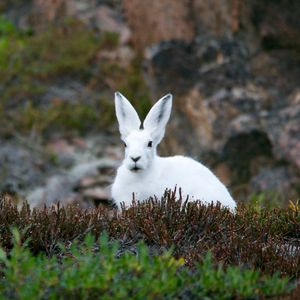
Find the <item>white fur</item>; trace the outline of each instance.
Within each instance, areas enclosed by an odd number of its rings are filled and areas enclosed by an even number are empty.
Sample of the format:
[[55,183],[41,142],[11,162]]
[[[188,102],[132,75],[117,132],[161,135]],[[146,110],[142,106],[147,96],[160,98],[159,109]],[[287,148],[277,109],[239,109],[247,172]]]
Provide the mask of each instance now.
[[112,197],[118,206],[118,208],[123,201],[127,207],[131,204],[133,197],[137,200],[142,201],[154,196],[161,198],[166,189],[173,189],[177,186],[177,193],[181,187],[183,197],[188,196],[190,201],[199,200],[207,204],[220,202],[222,206],[227,207],[234,211],[236,206],[235,202],[224,185],[220,181],[209,169],[200,163],[190,158],[182,156],[165,157],[165,158],[157,156],[156,152],[156,148],[164,135],[165,127],[169,119],[172,105],[172,95],[169,94],[160,99],[152,108],[145,119],[143,129],[140,129],[141,122],[135,110],[126,98],[118,92],[115,95],[116,113],[122,139],[126,145],[125,150],[125,157],[122,164],[119,168],[114,182],[112,188]]

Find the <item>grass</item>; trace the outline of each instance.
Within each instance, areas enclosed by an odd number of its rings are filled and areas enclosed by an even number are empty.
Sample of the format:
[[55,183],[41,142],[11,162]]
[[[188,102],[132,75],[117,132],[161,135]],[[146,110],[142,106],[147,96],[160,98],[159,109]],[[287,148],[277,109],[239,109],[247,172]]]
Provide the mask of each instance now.
[[[99,54],[103,51],[114,51],[118,48],[119,38],[117,34],[109,32],[96,32],[79,21],[74,19],[66,19],[62,24],[50,26],[47,30],[36,33],[29,30],[20,32],[12,23],[1,17],[0,22],[0,88],[2,92],[0,102],[0,136],[10,137],[15,132],[29,133],[33,130],[44,136],[58,131],[62,133],[71,132],[79,133],[106,128],[113,124],[115,118],[113,100],[113,92],[118,89],[128,97],[133,99],[137,108],[143,116],[150,106],[149,92],[142,77],[139,60],[135,61],[127,66],[122,66],[108,59],[100,58]],[[70,81],[79,81],[93,95],[92,99],[72,99],[67,103],[62,99],[53,99],[44,104],[41,100],[51,86],[63,84]]]
[[[71,19],[66,21],[58,26],[52,26],[47,30],[37,34],[28,34],[12,29],[8,22],[5,25],[6,30],[2,30],[1,45],[1,58],[0,65],[1,67],[0,78],[5,81],[9,81],[16,75],[22,83],[32,78],[45,80],[58,75],[74,74],[80,77],[84,75],[97,52],[102,47],[112,47],[113,43],[112,34],[104,34],[98,37],[92,31],[77,20]],[[115,46],[119,42],[116,35],[114,42]],[[2,24],[5,22],[2,18]]]
[[27,134],[29,129],[41,134],[46,135],[62,129],[65,131],[81,133],[95,128],[99,128],[100,124],[99,115],[100,117],[100,109],[97,110],[90,105],[77,103],[78,104],[72,104],[60,101],[57,101],[47,107],[43,108],[36,106],[31,102],[29,102],[24,106],[15,111],[10,111],[5,113],[6,117],[12,121],[4,124],[0,131],[0,135],[4,136],[7,135],[13,135],[15,131],[19,134]]

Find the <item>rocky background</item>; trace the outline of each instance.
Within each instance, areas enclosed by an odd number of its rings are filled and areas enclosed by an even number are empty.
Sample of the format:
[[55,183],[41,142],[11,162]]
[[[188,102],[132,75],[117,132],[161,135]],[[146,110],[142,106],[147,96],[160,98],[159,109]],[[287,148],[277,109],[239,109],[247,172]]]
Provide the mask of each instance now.
[[122,155],[114,113],[113,92],[119,90],[131,100],[143,117],[153,102],[166,93],[173,92],[174,105],[166,136],[160,148],[160,154],[186,154],[200,160],[212,168],[230,189],[238,202],[246,201],[263,192],[273,202],[287,203],[298,198],[300,191],[300,2],[295,0],[180,0],[84,0],[3,0],[0,5],[0,146],[0,189],[2,193],[14,194],[23,199],[27,198],[34,207],[59,201],[66,203],[78,203],[84,207],[94,206],[109,199],[109,186]]

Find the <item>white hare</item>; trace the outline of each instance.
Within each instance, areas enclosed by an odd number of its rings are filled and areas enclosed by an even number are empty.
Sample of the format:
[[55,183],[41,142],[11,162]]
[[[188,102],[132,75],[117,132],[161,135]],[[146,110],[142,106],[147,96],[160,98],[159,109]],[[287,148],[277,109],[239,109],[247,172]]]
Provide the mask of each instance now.
[[169,94],[163,97],[153,106],[142,124],[136,111],[127,99],[121,93],[115,92],[115,101],[116,115],[118,120],[120,133],[125,146],[125,157],[121,166],[118,168],[116,177],[112,187],[112,198],[119,207],[124,202],[126,207],[132,203],[133,195],[136,200],[142,201],[147,199],[152,196],[162,197],[166,189],[173,189],[177,186],[177,193],[180,187],[184,197],[189,196],[189,201],[199,200],[207,204],[220,202],[223,207],[227,207],[234,211],[236,206],[235,202],[224,185],[220,181],[209,169],[200,163],[190,158],[182,156],[162,157],[157,156],[156,149],[164,136],[165,128],[170,116],[172,104],[172,95]]

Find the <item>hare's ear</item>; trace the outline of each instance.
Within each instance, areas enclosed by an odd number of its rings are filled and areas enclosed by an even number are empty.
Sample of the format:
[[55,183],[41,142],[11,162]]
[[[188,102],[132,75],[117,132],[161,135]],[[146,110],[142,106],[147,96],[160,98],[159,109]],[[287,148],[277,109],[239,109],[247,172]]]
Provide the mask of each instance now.
[[170,116],[172,105],[172,96],[171,94],[167,94],[158,101],[151,109],[144,121],[144,129],[149,131],[152,137],[155,144],[159,144],[163,137],[164,136],[165,128]]
[[130,103],[121,93],[117,92],[115,94],[115,104],[116,114],[119,125],[119,130],[121,134],[122,139],[125,139],[128,135],[128,134],[134,130],[138,130],[140,128],[141,122],[137,113],[133,106]]

